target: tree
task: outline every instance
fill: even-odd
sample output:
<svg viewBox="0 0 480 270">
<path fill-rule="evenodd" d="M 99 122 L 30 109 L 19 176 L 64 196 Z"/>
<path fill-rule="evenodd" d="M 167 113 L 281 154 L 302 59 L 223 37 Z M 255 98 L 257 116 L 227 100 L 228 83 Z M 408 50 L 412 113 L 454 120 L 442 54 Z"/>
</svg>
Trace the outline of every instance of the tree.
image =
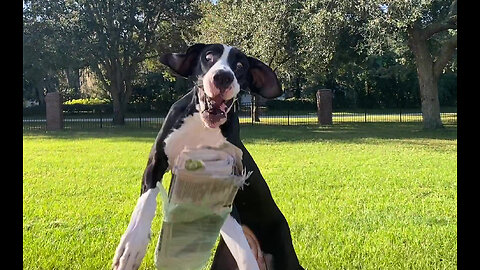
<svg viewBox="0 0 480 270">
<path fill-rule="evenodd" d="M 36 1 L 24 1 L 23 12 L 23 78 L 24 82 L 23 91 L 25 98 L 36 99 L 43 105 L 45 93 L 54 92 L 62 90 L 62 84 L 66 84 L 65 88 L 79 88 L 78 81 L 78 76 L 75 76 L 80 68 L 85 67 L 79 50 L 70 49 L 73 45 L 79 43 L 76 34 L 78 30 L 77 25 L 70 23 L 78 18 L 77 14 L 70 12 L 64 2 Z"/>
<path fill-rule="evenodd" d="M 74 0 L 71 6 L 78 7 L 83 33 L 84 43 L 87 49 L 86 59 L 105 89 L 110 93 L 113 102 L 114 124 L 124 125 L 124 118 L 127 105 L 132 94 L 132 83 L 141 62 L 154 54 L 155 50 L 164 48 L 171 44 L 171 40 L 179 40 L 171 37 L 177 36 L 181 37 L 184 29 L 195 15 L 191 1 L 185 0 L 167 1 L 152 1 L 130 0 L 110 1 Z"/>
<path fill-rule="evenodd" d="M 300 64 L 302 68 L 305 79 L 305 91 L 314 93 L 320 88 L 331 87 L 334 80 L 334 74 L 343 62 L 342 55 L 349 54 L 350 44 L 356 38 L 351 38 L 352 33 L 351 29 L 355 23 L 347 11 L 350 1 L 345 1 L 341 2 L 328 0 L 308 0 L 303 2 L 302 7 L 298 15 L 299 19 L 298 26 L 300 30 L 299 45 Z M 344 34 L 351 37 L 346 38 L 343 38 Z M 349 61 L 353 59 L 347 57 Z"/>
<path fill-rule="evenodd" d="M 368 8 L 359 8 L 358 12 L 368 18 L 368 22 L 365 26 L 363 31 L 368 40 L 371 51 L 378 52 L 385 50 L 385 45 L 389 46 L 389 49 L 402 53 L 406 53 L 405 46 L 414 56 L 418 76 L 419 88 L 424 128 L 429 129 L 442 128 L 438 88 L 439 79 L 447 65 L 451 60 L 456 51 L 457 43 L 457 1 L 446 0 L 428 1 L 402 1 L 398 0 L 382 1 L 369 1 Z"/>
<path fill-rule="evenodd" d="M 257 58 L 272 68 L 276 73 L 283 85 L 284 89 L 295 82 L 295 79 L 300 72 L 301 67 L 298 63 L 298 40 L 299 32 L 296 23 L 298 18 L 295 14 L 301 6 L 295 1 L 274 0 L 264 1 L 248 0 L 244 1 L 224 0 L 214 4 L 209 1 L 204 1 L 200 7 L 202 18 L 198 24 L 196 42 L 211 43 L 225 43 L 239 48 L 246 54 Z M 257 98 L 252 95 L 252 117 L 254 121 L 259 121 L 257 106 Z"/>
<path fill-rule="evenodd" d="M 440 108 L 438 88 L 438 81 L 446 66 L 451 59 L 456 50 L 457 44 L 457 37 L 456 33 L 447 36 L 446 40 L 440 41 L 440 49 L 435 57 L 432 57 L 429 42 L 433 36 L 449 30 L 449 29 L 457 29 L 456 9 L 457 2 L 456 0 L 451 3 L 446 16 L 431 22 L 425 25 L 422 19 L 417 19 L 408 29 L 408 44 L 410 48 L 415 56 L 419 81 L 421 98 L 424 128 L 431 129 L 442 127 L 440 115 Z M 440 6 L 433 10 L 436 13 L 446 13 L 440 9 L 446 6 Z"/>
<path fill-rule="evenodd" d="M 296 13 L 300 7 L 297 1 L 272 0 L 267 1 L 249 0 L 242 1 L 228 0 L 223 0 L 214 5 L 209 1 L 204 1 L 200 8 L 202 17 L 197 27 L 198 34 L 195 40 L 197 42 L 212 43 L 223 43 L 238 47 L 244 52 L 259 59 L 276 71 L 278 76 L 287 78 L 296 69 L 292 64 L 296 56 L 297 46 L 298 29 L 295 25 L 297 20 Z"/>
</svg>

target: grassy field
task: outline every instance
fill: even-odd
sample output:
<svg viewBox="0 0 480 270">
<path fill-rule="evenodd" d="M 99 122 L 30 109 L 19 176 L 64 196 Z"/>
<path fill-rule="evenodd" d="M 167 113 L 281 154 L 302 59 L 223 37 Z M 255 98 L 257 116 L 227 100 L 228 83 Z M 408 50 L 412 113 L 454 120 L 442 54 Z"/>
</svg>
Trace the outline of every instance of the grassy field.
<svg viewBox="0 0 480 270">
<path fill-rule="evenodd" d="M 457 126 L 448 126 L 442 131 L 423 131 L 420 123 L 379 123 L 355 124 L 351 123 L 326 127 L 310 126 L 281 127 L 269 126 L 243 126 L 242 138 L 264 175 L 275 199 L 290 224 L 294 245 L 301 263 L 307 269 L 456 269 L 457 261 Z M 140 191 L 140 181 L 148 154 L 157 132 L 151 129 L 105 129 L 99 130 L 39 133 L 23 133 L 23 269 L 109 269 L 116 246 L 127 225 Z M 152 226 L 153 237 L 141 269 L 154 269 L 153 255 L 161 223 L 161 202 Z"/>
</svg>

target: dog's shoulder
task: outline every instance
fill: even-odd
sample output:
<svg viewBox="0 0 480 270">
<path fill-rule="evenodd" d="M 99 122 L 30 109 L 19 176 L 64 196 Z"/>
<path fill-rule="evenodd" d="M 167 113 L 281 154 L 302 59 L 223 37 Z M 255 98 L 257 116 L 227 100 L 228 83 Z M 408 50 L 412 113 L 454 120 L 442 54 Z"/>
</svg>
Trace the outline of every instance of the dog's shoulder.
<svg viewBox="0 0 480 270">
<path fill-rule="evenodd" d="M 170 108 L 169 112 L 167 115 L 167 119 L 169 114 L 176 115 L 186 112 L 188 107 L 192 105 L 194 106 L 194 100 L 195 88 L 191 90 L 181 98 L 174 103 Z"/>
</svg>

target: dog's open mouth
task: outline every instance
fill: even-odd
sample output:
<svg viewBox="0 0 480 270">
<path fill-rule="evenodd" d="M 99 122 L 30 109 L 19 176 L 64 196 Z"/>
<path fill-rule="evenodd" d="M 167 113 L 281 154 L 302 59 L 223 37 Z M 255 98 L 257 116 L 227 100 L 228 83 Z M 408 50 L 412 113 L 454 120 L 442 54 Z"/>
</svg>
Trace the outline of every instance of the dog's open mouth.
<svg viewBox="0 0 480 270">
<path fill-rule="evenodd" d="M 211 98 L 206 95 L 202 92 L 200 100 L 203 104 L 203 108 L 201 114 L 203 120 L 207 126 L 211 128 L 215 128 L 219 126 L 224 123 L 225 123 L 228 111 L 231 107 L 234 100 L 233 98 L 229 100 L 225 100 L 219 94 L 215 97 Z"/>
</svg>

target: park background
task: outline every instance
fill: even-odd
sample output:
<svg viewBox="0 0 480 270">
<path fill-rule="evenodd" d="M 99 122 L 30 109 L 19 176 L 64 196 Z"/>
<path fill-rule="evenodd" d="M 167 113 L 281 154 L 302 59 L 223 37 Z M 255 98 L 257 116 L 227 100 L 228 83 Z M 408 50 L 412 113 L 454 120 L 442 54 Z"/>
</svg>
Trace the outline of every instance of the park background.
<svg viewBox="0 0 480 270">
<path fill-rule="evenodd" d="M 108 269 L 116 246 L 127 224 L 139 192 L 140 181 L 149 151 L 170 105 L 189 90 L 189 81 L 172 76 L 158 61 L 161 53 L 182 51 L 195 42 L 218 42 L 233 45 L 268 64 L 276 71 L 285 92 L 282 97 L 270 101 L 244 94 L 237 106 L 243 124 L 242 137 L 261 169 L 277 203 L 289 222 L 299 259 L 306 269 L 456 269 L 456 190 L 457 74 L 456 41 L 457 1 L 155 1 L 23 1 L 23 147 L 24 153 L 23 260 L 25 269 Z M 63 101 L 63 130 L 46 132 L 45 98 L 49 93 L 60 93 Z M 330 89 L 333 94 L 333 125 L 317 125 L 315 93 L 321 89 Z M 151 244 L 141 269 L 153 269 L 153 249 Z M 153 228 L 152 243 L 156 240 L 159 227 L 158 221 Z"/>
</svg>

